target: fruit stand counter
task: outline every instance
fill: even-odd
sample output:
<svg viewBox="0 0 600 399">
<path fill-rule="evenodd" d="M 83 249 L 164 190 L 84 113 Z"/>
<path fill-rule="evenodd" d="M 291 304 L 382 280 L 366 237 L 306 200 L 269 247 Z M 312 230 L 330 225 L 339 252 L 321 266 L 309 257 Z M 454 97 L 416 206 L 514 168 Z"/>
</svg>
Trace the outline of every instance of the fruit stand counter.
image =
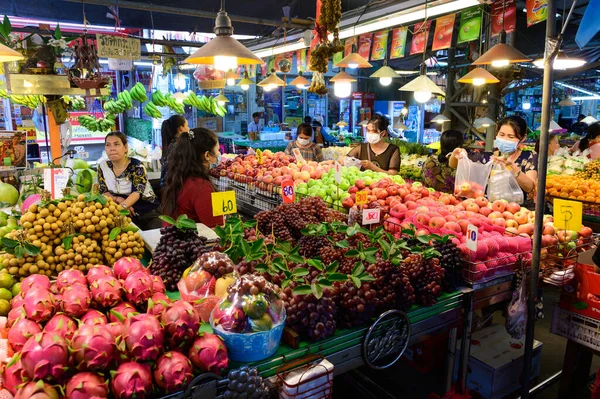
<svg viewBox="0 0 600 399">
<path fill-rule="evenodd" d="M 240 147 L 244 147 L 263 150 L 270 150 L 273 152 L 284 151 L 287 146 L 289 142 L 285 140 L 233 140 L 234 153 L 236 146 Z"/>
</svg>

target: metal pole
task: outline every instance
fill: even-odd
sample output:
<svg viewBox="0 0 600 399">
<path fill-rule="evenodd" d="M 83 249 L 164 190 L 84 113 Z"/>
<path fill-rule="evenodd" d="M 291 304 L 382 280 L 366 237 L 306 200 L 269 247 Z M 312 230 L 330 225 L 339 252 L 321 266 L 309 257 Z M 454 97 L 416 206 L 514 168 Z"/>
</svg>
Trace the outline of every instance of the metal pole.
<svg viewBox="0 0 600 399">
<path fill-rule="evenodd" d="M 44 130 L 45 137 L 46 151 L 48 162 L 49 163 L 53 162 L 52 161 L 51 151 L 49 142 L 48 133 L 48 129 L 46 109 L 46 105 L 42 103 L 42 115 Z M 43 160 L 41 159 L 39 160 L 43 162 Z M 62 152 L 63 148 L 62 150 L 61 148 L 61 154 Z M 40 153 L 40 158 L 41 158 L 41 154 Z"/>
<path fill-rule="evenodd" d="M 542 110 L 540 132 L 540 141 L 538 157 L 538 180 L 536 200 L 532 259 L 530 289 L 528 301 L 528 315 L 526 333 L 523 377 L 522 398 L 526 399 L 530 397 L 529 391 L 532 367 L 533 348 L 535 325 L 535 299 L 537 295 L 538 286 L 541 244 L 545 203 L 545 196 L 548 150 L 549 125 L 551 118 L 551 106 L 553 83 L 553 65 L 555 53 L 548 44 L 555 39 L 556 31 L 555 0 L 548 0 L 547 4 L 546 47 L 544 59 L 544 71 L 542 101 Z"/>
<path fill-rule="evenodd" d="M 123 85 L 122 75 L 122 71 L 116 71 L 116 90 L 118 94 L 124 90 Z M 119 113 L 118 116 L 119 125 L 120 131 L 126 134 L 124 120 L 123 113 Z"/>
</svg>

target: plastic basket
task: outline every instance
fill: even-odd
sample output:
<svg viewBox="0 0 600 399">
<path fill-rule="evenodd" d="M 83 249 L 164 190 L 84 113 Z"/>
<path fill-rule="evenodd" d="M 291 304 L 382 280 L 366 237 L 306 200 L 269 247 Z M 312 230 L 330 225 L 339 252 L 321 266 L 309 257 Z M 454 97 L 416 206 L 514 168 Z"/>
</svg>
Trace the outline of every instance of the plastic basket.
<svg viewBox="0 0 600 399">
<path fill-rule="evenodd" d="M 315 358 L 307 364 L 303 364 L 309 359 L 305 358 L 299 359 L 288 364 L 283 367 L 284 371 L 277 372 L 277 382 L 280 388 L 279 399 L 327 399 L 332 398 L 333 388 L 334 370 L 332 366 L 330 370 L 320 363 L 324 358 L 320 356 L 311 356 L 308 358 Z M 293 372 L 302 372 L 297 383 L 291 384 L 285 381 Z M 303 377 L 313 368 L 316 373 L 308 377 Z M 300 367 L 294 367 L 300 364 L 304 365 Z"/>
<path fill-rule="evenodd" d="M 565 310 L 557 306 L 555 307 L 550 332 L 561 336 L 597 351 L 600 351 L 600 320 L 595 319 Z"/>
<path fill-rule="evenodd" d="M 531 254 L 512 254 L 509 256 L 503 256 L 486 261 L 471 261 L 463 260 L 463 276 L 464 280 L 472 284 L 479 283 L 483 283 L 503 276 L 512 274 L 514 270 L 518 269 L 523 267 L 524 258 Z M 478 265 L 483 264 L 486 268 L 486 270 L 478 270 Z"/>
</svg>

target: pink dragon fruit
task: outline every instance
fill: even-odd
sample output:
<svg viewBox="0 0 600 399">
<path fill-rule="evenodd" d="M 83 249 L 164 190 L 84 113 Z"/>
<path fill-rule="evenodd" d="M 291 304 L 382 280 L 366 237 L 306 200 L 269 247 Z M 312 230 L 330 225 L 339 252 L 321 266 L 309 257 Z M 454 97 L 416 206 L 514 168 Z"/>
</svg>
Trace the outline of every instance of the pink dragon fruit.
<svg viewBox="0 0 600 399">
<path fill-rule="evenodd" d="M 168 307 L 171 302 L 169 298 L 164 294 L 159 292 L 155 292 L 153 296 L 148 300 L 147 313 L 155 316 L 159 319 Z"/>
<path fill-rule="evenodd" d="M 108 321 L 105 315 L 98 311 L 94 309 L 89 309 L 80 319 L 81 323 L 88 325 L 104 325 L 108 323 Z"/>
<path fill-rule="evenodd" d="M 123 257 L 116 261 L 113 267 L 114 275 L 119 279 L 124 280 L 131 274 L 137 271 L 143 271 L 146 273 L 145 269 L 141 262 L 137 258 L 129 257 Z"/>
<path fill-rule="evenodd" d="M 20 359 L 16 359 L 15 361 L 11 361 L 8 365 L 4 364 L 2 366 L 2 387 L 6 389 L 13 395 L 15 395 L 19 387 L 29 380 L 28 379 L 23 368 L 22 363 Z"/>
<path fill-rule="evenodd" d="M 54 295 L 50 293 L 50 291 L 44 288 L 32 288 L 24 295 L 24 307 L 27 317 L 32 320 L 38 322 L 42 322 L 51 318 L 55 311 Z"/>
<path fill-rule="evenodd" d="M 123 289 L 119 281 L 113 277 L 102 277 L 90 284 L 90 286 L 92 297 L 95 303 L 104 308 L 110 308 L 116 305 L 122 301 L 122 297 Z"/>
<path fill-rule="evenodd" d="M 21 285 L 21 292 L 23 296 L 32 288 L 43 288 L 50 291 L 51 286 L 49 278 L 47 276 L 38 274 L 33 274 L 29 276 L 22 280 Z"/>
<path fill-rule="evenodd" d="M 150 396 L 153 386 L 151 369 L 149 365 L 132 362 L 127 362 L 120 365 L 116 371 L 111 371 L 112 378 L 111 387 L 116 399 L 123 399 L 138 398 L 142 399 Z"/>
<path fill-rule="evenodd" d="M 207 333 L 202 333 L 200 337 L 195 340 L 189 352 L 189 357 L 194 365 L 204 372 L 212 372 L 218 374 L 228 367 L 228 360 L 227 349 L 221 338 L 215 334 Z"/>
<path fill-rule="evenodd" d="M 70 341 L 77 330 L 77 323 L 73 319 L 66 315 L 62 313 L 57 313 L 47 322 L 44 328 L 44 331 L 49 332 L 54 332 L 58 335 L 65 338 L 68 341 Z"/>
<path fill-rule="evenodd" d="M 52 332 L 42 332 L 35 335 L 28 340 L 23 347 L 21 353 L 21 360 L 27 376 L 35 380 L 46 380 L 50 381 L 59 379 L 65 372 L 69 363 L 69 354 L 68 345 L 65 339 Z"/>
<path fill-rule="evenodd" d="M 81 325 L 71 340 L 70 348 L 75 362 L 80 369 L 101 370 L 106 368 L 113 362 L 117 350 L 114 336 L 105 325 Z"/>
<path fill-rule="evenodd" d="M 108 398 L 109 394 L 109 390 L 107 382 L 98 374 L 91 372 L 80 372 L 82 373 L 75 374 L 68 382 L 66 386 L 66 399 L 88 399 L 92 398 L 103 399 Z"/>
<path fill-rule="evenodd" d="M 167 310 L 161 315 L 161 321 L 165 328 L 171 347 L 185 347 L 196 335 L 200 327 L 200 318 L 192 305 L 182 300 L 175 302 L 167 308 Z"/>
<path fill-rule="evenodd" d="M 57 277 L 56 286 L 61 293 L 64 288 L 71 286 L 75 284 L 81 284 L 85 286 L 87 285 L 87 280 L 84 274 L 80 271 L 76 269 L 68 269 L 60 272 Z"/>
<path fill-rule="evenodd" d="M 12 347 L 14 351 L 21 351 L 26 342 L 33 336 L 38 333 L 42 332 L 40 325 L 33 321 L 25 318 L 17 321 L 10 329 L 8 333 L 8 341 Z"/>
<path fill-rule="evenodd" d="M 50 292 L 55 295 L 58 295 L 62 293 L 62 291 L 56 283 L 53 283 L 50 288 Z"/>
<path fill-rule="evenodd" d="M 61 307 L 64 313 L 72 317 L 80 317 L 88 311 L 91 303 L 91 293 L 85 285 L 79 284 L 75 284 L 65 288 L 62 295 L 62 305 Z"/>
<path fill-rule="evenodd" d="M 119 322 L 112 322 L 107 324 L 106 323 L 106 328 L 110 331 L 111 335 L 115 338 L 115 340 L 123 334 L 124 328 L 123 324 Z"/>
<path fill-rule="evenodd" d="M 190 383 L 193 378 L 192 370 L 193 370 L 190 360 L 184 355 L 178 352 L 172 352 L 164 353 L 158 360 L 154 374 L 155 381 L 158 386 L 166 390 L 167 393 L 172 393 L 184 389 Z"/>
<path fill-rule="evenodd" d="M 155 316 L 148 314 L 141 314 L 128 318 L 125 324 L 124 339 L 127 348 L 134 360 L 141 361 L 155 361 L 160 355 L 162 351 L 164 342 L 165 334 L 164 330 L 160 323 Z"/>
<path fill-rule="evenodd" d="M 87 275 L 86 277 L 88 284 L 91 284 L 98 279 L 104 277 L 114 277 L 113 271 L 110 267 L 102 265 L 96 265 L 87 271 Z"/>
<path fill-rule="evenodd" d="M 36 382 L 30 382 L 25 385 L 18 390 L 14 398 L 15 399 L 58 399 L 61 397 L 56 389 L 48 384 L 42 381 L 38 381 Z"/>
<path fill-rule="evenodd" d="M 166 293 L 166 288 L 162 279 L 160 276 L 152 275 L 151 276 L 153 284 L 153 289 L 154 293 Z"/>
<path fill-rule="evenodd" d="M 14 308 L 22 307 L 24 304 L 24 300 L 23 295 L 20 291 L 16 296 L 14 296 L 10 302 L 11 303 L 11 307 Z"/>
<path fill-rule="evenodd" d="M 7 318 L 7 327 L 12 327 L 18 320 L 26 318 L 26 313 L 24 307 L 20 307 L 16 308 L 12 308 L 9 312 Z"/>
<path fill-rule="evenodd" d="M 150 275 L 143 271 L 134 271 L 133 273 L 129 274 L 125 280 L 123 285 L 125 289 L 127 300 L 137 306 L 146 304 L 148 299 L 153 295 L 153 284 Z"/>
<path fill-rule="evenodd" d="M 115 306 L 108 314 L 110 322 L 119 322 L 124 323 L 130 313 L 137 313 L 137 309 L 133 305 L 128 302 L 122 302 Z M 122 317 L 122 320 L 119 318 Z"/>
</svg>

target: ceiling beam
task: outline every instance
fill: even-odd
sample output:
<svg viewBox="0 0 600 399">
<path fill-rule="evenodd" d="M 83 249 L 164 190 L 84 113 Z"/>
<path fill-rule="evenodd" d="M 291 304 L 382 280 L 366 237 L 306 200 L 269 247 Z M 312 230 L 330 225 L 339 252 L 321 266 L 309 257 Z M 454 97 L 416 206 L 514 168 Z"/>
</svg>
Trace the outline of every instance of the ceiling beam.
<svg viewBox="0 0 600 399">
<path fill-rule="evenodd" d="M 142 2 L 123 0 L 119 0 L 116 4 L 114 0 L 62 0 L 68 2 L 104 6 L 113 6 L 118 5 L 119 8 L 161 13 L 166 14 L 182 15 L 208 19 L 216 19 L 218 13 L 205 11 L 180 8 L 175 7 L 149 4 Z M 285 26 L 289 28 L 308 29 L 312 29 L 314 24 L 310 21 L 306 21 L 294 19 L 293 23 L 285 22 L 281 20 L 274 20 L 227 14 L 232 21 L 258 25 L 278 27 Z"/>
</svg>

